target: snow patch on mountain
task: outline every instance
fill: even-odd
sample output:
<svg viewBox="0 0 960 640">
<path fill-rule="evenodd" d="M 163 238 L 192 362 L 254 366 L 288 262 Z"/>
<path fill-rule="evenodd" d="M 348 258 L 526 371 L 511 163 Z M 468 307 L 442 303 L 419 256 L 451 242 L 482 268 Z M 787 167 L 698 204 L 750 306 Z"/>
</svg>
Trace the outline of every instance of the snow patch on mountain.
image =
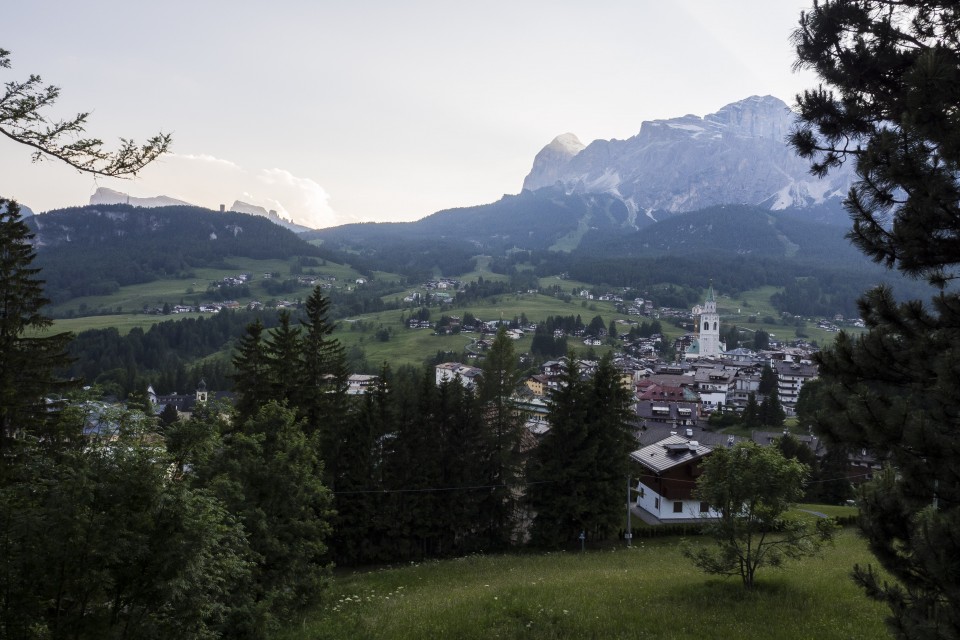
<svg viewBox="0 0 960 640">
<path fill-rule="evenodd" d="M 754 96 L 729 105 L 703 117 L 687 115 L 678 118 L 642 122 L 638 135 L 625 140 L 595 140 L 584 148 L 572 133 L 559 136 L 537 154 L 530 172 L 524 180 L 523 189 L 531 191 L 559 185 L 568 193 L 610 193 L 653 218 L 652 211 L 691 211 L 719 204 L 761 204 L 772 209 L 811 206 L 845 194 L 851 179 L 851 169 L 845 166 L 821 180 L 809 175 L 809 162 L 796 155 L 785 140 L 796 123 L 796 116 L 783 101 L 771 96 Z"/>
</svg>

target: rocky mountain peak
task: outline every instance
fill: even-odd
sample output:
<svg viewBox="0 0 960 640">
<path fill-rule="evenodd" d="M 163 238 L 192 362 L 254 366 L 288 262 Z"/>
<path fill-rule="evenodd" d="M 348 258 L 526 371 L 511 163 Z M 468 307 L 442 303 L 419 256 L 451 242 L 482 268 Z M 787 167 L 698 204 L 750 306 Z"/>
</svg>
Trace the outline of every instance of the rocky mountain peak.
<svg viewBox="0 0 960 640">
<path fill-rule="evenodd" d="M 195 206 L 187 202 L 166 196 L 146 197 L 134 197 L 122 192 L 104 187 L 99 187 L 90 198 L 89 204 L 94 205 L 117 204 L 129 204 L 142 207 L 150 208 L 181 205 Z"/>
<path fill-rule="evenodd" d="M 753 96 L 725 106 L 706 116 L 687 115 L 676 118 L 643 122 L 638 134 L 626 140 L 596 140 L 585 148 L 565 143 L 561 135 L 537 153 L 530 172 L 524 180 L 523 188 L 530 191 L 559 185 L 568 193 L 607 193 L 621 199 L 632 212 L 690 211 L 722 204 L 745 204 L 777 209 L 822 203 L 827 199 L 844 195 L 853 177 L 849 167 L 844 167 L 821 180 L 809 175 L 809 162 L 798 157 L 786 143 L 786 139 L 797 118 L 784 102 L 772 96 Z"/>
<path fill-rule="evenodd" d="M 556 137 L 536 155 L 534 162 L 534 168 L 524 181 L 523 190 L 535 190 L 542 187 L 551 186 L 560 180 L 562 169 L 568 162 L 586 147 L 573 133 L 565 133 Z"/>
</svg>

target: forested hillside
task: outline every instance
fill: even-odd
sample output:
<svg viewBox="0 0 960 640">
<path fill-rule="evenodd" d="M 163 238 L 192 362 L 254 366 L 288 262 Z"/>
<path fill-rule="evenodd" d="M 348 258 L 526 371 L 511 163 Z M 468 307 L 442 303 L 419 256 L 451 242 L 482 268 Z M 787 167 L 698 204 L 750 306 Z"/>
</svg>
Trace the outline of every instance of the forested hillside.
<svg viewBox="0 0 960 640">
<path fill-rule="evenodd" d="M 121 205 L 97 205 L 59 210 L 28 218 L 27 223 L 36 235 L 37 263 L 43 270 L 47 294 L 56 303 L 78 296 L 111 294 L 121 286 L 168 278 L 188 278 L 192 269 L 203 267 L 226 267 L 232 257 L 242 257 L 258 259 L 285 258 L 298 255 L 332 259 L 343 258 L 330 250 L 314 246 L 287 230 L 262 217 L 231 212 L 221 213 L 195 207 L 175 206 L 148 209 Z"/>
</svg>

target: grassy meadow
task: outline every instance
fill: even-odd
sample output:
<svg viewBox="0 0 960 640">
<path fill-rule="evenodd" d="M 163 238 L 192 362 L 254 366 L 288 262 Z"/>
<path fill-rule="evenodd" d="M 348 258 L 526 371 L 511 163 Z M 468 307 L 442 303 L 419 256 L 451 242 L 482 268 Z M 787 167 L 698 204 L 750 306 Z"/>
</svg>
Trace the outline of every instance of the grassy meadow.
<svg viewBox="0 0 960 640">
<path fill-rule="evenodd" d="M 288 260 L 259 260 L 244 258 L 230 258 L 230 268 L 224 269 L 202 268 L 194 269 L 191 277 L 164 279 L 142 284 L 123 286 L 115 293 L 107 295 L 78 297 L 61 304 L 51 305 L 46 312 L 61 317 L 72 311 L 78 315 L 83 315 L 85 309 L 94 312 L 101 309 L 113 312 L 119 309 L 126 312 L 140 311 L 144 306 L 155 307 L 167 302 L 171 304 L 187 303 L 210 300 L 204 295 L 209 284 L 242 273 L 251 273 L 255 277 L 250 283 L 251 297 L 237 300 L 244 303 L 252 299 L 263 300 L 270 297 L 262 288 L 263 273 L 279 273 L 280 280 L 291 278 L 290 271 L 293 262 Z M 329 263 L 323 266 L 311 268 L 318 274 L 335 276 L 339 281 L 349 281 L 359 277 L 359 273 L 349 267 L 333 263 Z M 312 287 L 306 286 L 292 294 L 282 294 L 291 298 L 307 297 Z"/>
<path fill-rule="evenodd" d="M 341 322 L 333 335 L 346 346 L 358 345 L 365 350 L 369 362 L 376 367 L 383 361 L 395 366 L 402 364 L 418 364 L 438 351 L 461 352 L 482 336 L 478 333 L 465 333 L 437 337 L 431 329 L 407 329 L 400 316 L 408 317 L 411 309 L 386 311 L 351 317 Z M 496 302 L 482 301 L 463 306 L 455 306 L 443 311 L 431 307 L 431 321 L 435 322 L 443 315 L 463 316 L 467 311 L 485 321 L 503 318 L 509 320 L 524 313 L 531 322 L 541 321 L 550 316 L 580 315 L 586 325 L 595 315 L 601 315 L 606 323 L 619 319 L 626 320 L 629 316 L 618 313 L 611 302 L 589 302 L 584 307 L 579 299 L 568 302 L 546 295 L 525 293 L 496 296 Z M 528 335 L 515 343 L 517 353 L 529 352 L 532 336 Z M 381 327 L 390 331 L 390 341 L 379 342 L 374 335 Z M 582 355 L 589 348 L 571 337 L 567 343 Z M 602 354 L 611 347 L 594 347 L 595 354 Z M 679 334 L 680 330 L 665 323 L 665 330 Z M 626 325 L 620 325 L 623 332 L 630 330 Z M 634 315 L 633 321 L 640 320 Z M 365 330 L 358 330 L 361 325 Z"/>
<path fill-rule="evenodd" d="M 863 541 L 849 527 L 819 556 L 776 569 L 761 569 L 755 591 L 745 593 L 738 578 L 720 578 L 703 574 L 680 554 L 680 538 L 644 539 L 629 549 L 622 546 L 600 551 L 530 555 L 476 556 L 336 576 L 323 604 L 302 621 L 278 633 L 276 640 L 451 638 L 463 640 L 497 638 L 562 639 L 681 639 L 848 640 L 888 638 L 884 625 L 885 607 L 867 599 L 848 577 L 853 564 L 872 561 Z M 708 543 L 697 538 L 693 544 Z"/>
</svg>

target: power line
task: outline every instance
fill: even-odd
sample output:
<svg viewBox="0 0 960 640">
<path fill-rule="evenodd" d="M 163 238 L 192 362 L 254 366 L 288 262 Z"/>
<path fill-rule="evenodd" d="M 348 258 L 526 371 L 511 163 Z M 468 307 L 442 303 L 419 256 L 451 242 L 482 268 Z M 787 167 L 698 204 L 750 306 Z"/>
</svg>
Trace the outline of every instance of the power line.
<svg viewBox="0 0 960 640">
<path fill-rule="evenodd" d="M 559 481 L 532 481 L 530 482 L 521 482 L 509 484 L 498 484 L 444 487 L 420 488 L 398 489 L 368 489 L 345 491 L 333 491 L 333 495 L 374 494 L 411 493 L 446 492 L 453 491 L 465 491 L 500 488 L 509 488 L 542 484 L 555 483 Z"/>
<path fill-rule="evenodd" d="M 555 480 L 539 481 L 520 482 L 508 484 L 501 483 L 495 484 L 420 488 L 380 489 L 366 489 L 339 491 L 332 491 L 334 495 L 385 494 L 410 493 L 422 493 L 483 490 L 501 488 L 512 488 L 555 483 L 560 482 Z M 871 473 L 865 473 L 847 476 L 807 481 L 804 485 L 818 484 L 869 477 Z M 696 484 L 697 480 L 675 479 L 668 479 L 672 483 L 681 483 Z M 595 480 L 576 483 L 580 485 L 613 482 L 605 480 Z"/>
</svg>

